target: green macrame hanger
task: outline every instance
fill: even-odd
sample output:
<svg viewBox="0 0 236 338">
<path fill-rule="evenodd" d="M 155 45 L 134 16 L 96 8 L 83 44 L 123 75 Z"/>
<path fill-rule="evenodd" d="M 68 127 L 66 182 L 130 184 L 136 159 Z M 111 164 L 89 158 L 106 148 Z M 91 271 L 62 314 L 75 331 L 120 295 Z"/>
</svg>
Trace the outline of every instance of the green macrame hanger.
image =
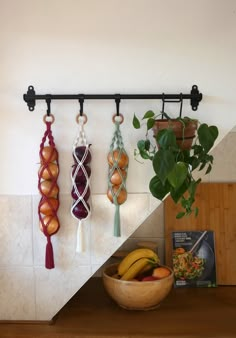
<svg viewBox="0 0 236 338">
<path fill-rule="evenodd" d="M 117 110 L 117 114 L 113 116 L 112 120 L 115 125 L 115 129 L 110 147 L 108 158 L 109 165 L 108 178 L 108 192 L 110 193 L 112 202 L 115 206 L 114 225 L 114 236 L 118 237 L 121 236 L 120 223 L 120 205 L 126 201 L 127 195 L 126 186 L 126 182 L 128 166 L 128 156 L 124 148 L 122 136 L 120 130 L 120 124 L 122 124 L 124 119 L 123 115 L 119 113 L 119 107 L 120 99 L 116 99 Z M 115 182 L 114 181 L 113 177 L 116 177 Z"/>
</svg>

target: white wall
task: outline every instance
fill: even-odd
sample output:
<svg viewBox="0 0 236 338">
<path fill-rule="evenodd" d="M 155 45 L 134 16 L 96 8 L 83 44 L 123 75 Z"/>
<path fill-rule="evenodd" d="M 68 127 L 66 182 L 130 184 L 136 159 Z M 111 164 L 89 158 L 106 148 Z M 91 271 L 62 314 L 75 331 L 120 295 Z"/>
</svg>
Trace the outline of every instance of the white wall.
<svg viewBox="0 0 236 338">
<path fill-rule="evenodd" d="M 29 85 L 34 85 L 37 94 L 62 93 L 189 93 L 192 85 L 197 84 L 204 97 L 195 115 L 199 119 L 219 126 L 220 134 L 219 141 L 236 124 L 235 107 L 236 2 L 232 0 L 178 0 L 120 0 L 59 0 L 0 0 L 0 133 L 1 137 L 0 148 L 0 237 L 1 241 L 0 252 L 0 319 L 46 320 L 51 318 L 85 282 L 137 228 L 159 204 L 147 195 L 151 164 L 140 165 L 133 159 L 133 153 L 139 134 L 131 125 L 134 111 L 140 116 L 148 109 L 160 110 L 160 101 L 121 101 L 121 111 L 126 118 L 121 128 L 126 149 L 130 156 L 130 162 L 127 184 L 129 196 L 121 210 L 122 228 L 122 238 L 114 238 L 112 228 L 114 208 L 106 198 L 107 178 L 107 165 L 106 158 L 114 128 L 111 120 L 115 110 L 115 102 L 105 101 L 86 101 L 84 108 L 88 118 L 86 129 L 87 138 L 92 144 L 92 176 L 91 183 L 93 206 L 92 218 L 85 223 L 87 251 L 81 255 L 75 254 L 76 222 L 70 215 L 71 191 L 70 170 L 72 162 L 72 146 L 77 130 L 75 117 L 79 110 L 78 102 L 70 101 L 52 101 L 52 108 L 55 118 L 53 133 L 60 156 L 60 179 L 61 205 L 59 211 L 61 229 L 53 239 L 56 269 L 49 271 L 44 268 L 45 237 L 38 230 L 37 206 L 39 198 L 37 189 L 38 153 L 45 126 L 42 121 L 46 108 L 45 102 L 37 101 L 35 111 L 29 111 L 22 97 Z M 189 102 L 184 102 L 184 115 L 195 116 L 191 110 Z M 167 112 L 173 114 L 180 109 L 177 104 L 167 105 Z M 163 234 L 162 220 L 157 220 L 158 236 Z M 142 238 L 147 237 L 142 229 Z M 163 246 L 163 236 L 160 240 Z"/>
<path fill-rule="evenodd" d="M 236 43 L 236 4 L 234 0 L 166 1 L 156 0 L 92 0 L 44 0 L 38 1 L 20 0 L 0 0 L 0 39 L 1 43 L 0 64 L 0 112 L 1 116 L 0 131 L 1 137 L 0 150 L 1 156 L 0 177 L 5 178 L 0 181 L 0 194 L 26 194 L 37 193 L 38 148 L 44 131 L 43 117 L 46 107 L 45 103 L 38 101 L 34 112 L 29 112 L 22 96 L 27 90 L 28 85 L 33 85 L 38 94 L 55 93 L 158 93 L 189 93 L 192 85 L 196 83 L 205 97 L 196 114 L 200 119 L 219 125 L 222 137 L 235 123 L 235 87 L 236 69 L 235 65 Z M 84 106 L 89 120 L 86 126 L 87 137 L 93 145 L 93 174 L 92 185 L 94 193 L 106 192 L 106 154 L 109 148 L 113 130 L 111 117 L 115 110 L 115 103 L 108 101 L 87 101 Z M 60 154 L 61 173 L 60 186 L 62 192 L 69 192 L 70 186 L 69 170 L 71 162 L 71 148 L 76 132 L 75 117 L 79 109 L 77 102 L 53 101 L 52 110 L 56 118 L 53 128 L 54 137 Z M 129 192 L 147 191 L 147 181 L 143 178 L 148 166 L 140 166 L 133 160 L 132 156 L 138 135 L 131 126 L 133 112 L 142 115 L 146 109 L 152 108 L 157 110 L 161 108 L 160 101 L 139 102 L 141 101 L 122 101 L 121 110 L 125 116 L 125 122 L 122 127 L 125 144 L 131 158 L 128 185 Z M 184 113 L 193 116 L 189 102 L 185 102 Z M 170 106 L 168 111 L 172 113 L 180 107 L 176 104 Z"/>
</svg>

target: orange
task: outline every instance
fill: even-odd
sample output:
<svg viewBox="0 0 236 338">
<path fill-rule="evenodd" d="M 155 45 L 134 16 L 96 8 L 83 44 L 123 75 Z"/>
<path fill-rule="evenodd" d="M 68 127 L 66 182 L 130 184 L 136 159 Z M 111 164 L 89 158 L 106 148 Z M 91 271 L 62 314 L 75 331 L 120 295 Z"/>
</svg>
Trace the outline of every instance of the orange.
<svg viewBox="0 0 236 338">
<path fill-rule="evenodd" d="M 170 275 L 171 273 L 171 272 L 168 268 L 162 267 L 158 267 L 154 269 L 152 275 L 154 277 L 158 279 L 161 279 L 166 277 Z"/>
</svg>

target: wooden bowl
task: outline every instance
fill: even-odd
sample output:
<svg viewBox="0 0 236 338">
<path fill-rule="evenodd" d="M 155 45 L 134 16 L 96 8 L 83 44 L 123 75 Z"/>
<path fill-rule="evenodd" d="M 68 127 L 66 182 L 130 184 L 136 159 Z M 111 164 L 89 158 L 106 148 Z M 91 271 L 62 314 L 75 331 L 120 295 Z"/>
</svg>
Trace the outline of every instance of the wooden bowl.
<svg viewBox="0 0 236 338">
<path fill-rule="evenodd" d="M 103 281 L 104 287 L 109 296 L 121 307 L 130 310 L 149 310 L 154 309 L 159 306 L 169 293 L 172 287 L 174 280 L 174 273 L 168 266 L 163 266 L 167 268 L 172 272 L 169 276 L 162 279 L 157 280 L 153 281 L 125 281 L 111 277 L 117 272 L 117 267 L 119 263 L 108 265 L 103 272 Z"/>
</svg>

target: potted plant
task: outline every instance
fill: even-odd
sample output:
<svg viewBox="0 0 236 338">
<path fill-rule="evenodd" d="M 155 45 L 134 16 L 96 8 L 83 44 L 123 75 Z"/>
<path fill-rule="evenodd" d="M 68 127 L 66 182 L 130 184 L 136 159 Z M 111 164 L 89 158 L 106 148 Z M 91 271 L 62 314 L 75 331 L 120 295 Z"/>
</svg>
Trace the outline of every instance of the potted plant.
<svg viewBox="0 0 236 338">
<path fill-rule="evenodd" d="M 154 176 L 150 179 L 149 188 L 153 196 L 162 201 L 169 193 L 175 203 L 181 204 L 183 210 L 177 214 L 177 218 L 190 215 L 193 211 L 196 217 L 198 214 L 198 208 L 193 206 L 197 187 L 202 178 L 195 179 L 193 175 L 193 170 L 205 170 L 205 175 L 211 171 L 213 162 L 213 157 L 209 152 L 218 136 L 218 128 L 215 126 L 210 126 L 205 123 L 201 124 L 198 120 L 187 117 L 173 119 L 163 112 L 157 115 L 152 111 L 148 110 L 140 121 L 134 113 L 133 122 L 133 126 L 137 129 L 141 128 L 141 122 L 143 121 L 145 125 L 145 137 L 138 141 L 135 151 L 135 159 L 139 156 L 144 159 L 151 160 L 154 171 Z M 190 128 L 196 131 L 196 135 L 186 136 L 185 133 Z M 176 130 L 176 123 L 181 128 L 175 135 Z M 152 128 L 154 138 L 149 136 Z M 162 114 L 162 119 L 157 118 Z M 164 127 L 158 125 L 164 123 Z"/>
</svg>

